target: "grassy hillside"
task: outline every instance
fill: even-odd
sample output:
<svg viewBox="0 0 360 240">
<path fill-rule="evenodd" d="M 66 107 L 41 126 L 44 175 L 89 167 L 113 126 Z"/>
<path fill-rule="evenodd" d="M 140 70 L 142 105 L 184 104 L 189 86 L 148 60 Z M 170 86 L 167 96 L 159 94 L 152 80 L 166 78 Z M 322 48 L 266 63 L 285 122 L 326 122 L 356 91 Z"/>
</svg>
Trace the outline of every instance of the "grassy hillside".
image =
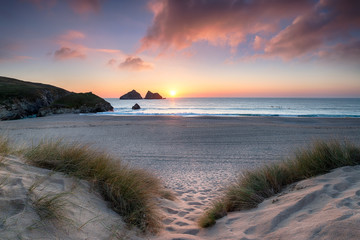
<svg viewBox="0 0 360 240">
<path fill-rule="evenodd" d="M 11 120 L 18 119 L 30 116 L 44 116 L 52 114 L 67 113 L 76 113 L 80 112 L 85 113 L 91 113 L 108 111 L 112 111 L 113 107 L 103 99 L 90 92 L 88 93 L 75 93 L 50 85 L 45 84 L 28 82 L 6 77 L 0 77 L 0 120 Z"/>
<path fill-rule="evenodd" d="M 45 91 L 48 91 L 55 94 L 60 95 L 65 95 L 69 93 L 69 92 L 61 88 L 45 84 L 28 82 L 10 78 L 0 76 L 0 103 L 4 102 L 5 100 L 9 100 L 15 98 L 21 99 L 36 100 L 39 96 L 39 95 Z"/>
<path fill-rule="evenodd" d="M 82 107 L 82 106 L 93 107 L 100 103 L 106 103 L 106 101 L 105 100 L 90 92 L 88 93 L 72 93 L 61 98 L 55 101 L 51 106 L 55 106 L 67 108 L 72 108 L 76 109 Z"/>
</svg>

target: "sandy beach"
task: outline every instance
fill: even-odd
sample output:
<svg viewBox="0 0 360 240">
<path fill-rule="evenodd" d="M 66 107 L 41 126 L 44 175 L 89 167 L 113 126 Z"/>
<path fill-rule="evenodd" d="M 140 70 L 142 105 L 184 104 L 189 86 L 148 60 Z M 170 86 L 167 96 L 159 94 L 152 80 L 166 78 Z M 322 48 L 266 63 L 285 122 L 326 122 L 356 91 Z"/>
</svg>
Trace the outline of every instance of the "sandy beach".
<svg viewBox="0 0 360 240">
<path fill-rule="evenodd" d="M 80 141 L 107 150 L 112 154 L 133 165 L 153 171 L 165 181 L 166 185 L 178 191 L 186 191 L 190 190 L 212 192 L 216 191 L 219 185 L 241 170 L 256 167 L 262 164 L 281 160 L 292 154 L 296 149 L 305 147 L 313 141 L 321 139 L 326 140 L 333 139 L 348 140 L 355 143 L 360 143 L 360 119 L 352 118 L 303 118 L 251 117 L 198 117 L 186 118 L 182 117 L 150 116 L 137 117 L 127 116 L 115 117 L 109 116 L 65 115 L 53 115 L 55 116 L 1 122 L 0 131 L 6 134 L 19 145 L 29 145 L 45 138 L 62 138 L 67 141 Z"/>
<path fill-rule="evenodd" d="M 243 233 L 244 239 L 260 239 L 267 236 L 277 239 L 285 231 L 283 227 L 246 230 L 252 227 L 248 225 L 245 230 L 244 224 L 236 220 L 244 217 L 254 219 L 245 224 L 253 224 L 261 220 L 265 213 L 258 212 L 251 218 L 250 213 L 236 213 L 223 219 L 215 227 L 208 230 L 201 230 L 196 224 L 197 219 L 210 202 L 217 196 L 226 182 L 234 178 L 238 172 L 272 162 L 282 160 L 299 148 L 308 146 L 312 140 L 321 139 L 325 140 L 332 139 L 346 140 L 360 144 L 360 119 L 352 118 L 297 118 L 257 117 L 194 117 L 190 118 L 157 116 L 141 117 L 124 117 L 77 115 L 57 115 L 48 117 L 1 122 L 0 131 L 7 134 L 17 145 L 29 145 L 45 138 L 62 138 L 67 141 L 73 140 L 91 144 L 95 147 L 105 149 L 114 156 L 119 156 L 123 161 L 135 166 L 153 171 L 172 190 L 177 194 L 177 201 L 160 200 L 164 217 L 164 230 L 154 239 L 215 239 L 219 237 L 226 239 L 234 239 L 234 233 Z M 358 194 L 353 193 L 357 185 L 348 188 L 352 191 L 342 194 L 347 188 L 342 187 L 348 180 L 344 177 L 350 170 L 346 169 L 329 176 L 343 176 L 343 180 L 329 180 L 329 184 L 340 186 L 339 201 L 345 201 L 351 194 L 358 197 L 351 201 L 359 201 Z M 298 192 L 292 198 L 294 204 L 302 202 L 302 198 L 312 198 L 312 191 L 317 191 L 318 187 L 328 188 L 326 184 L 320 185 L 311 182 L 309 192 Z M 334 218 L 348 219 L 342 215 L 356 215 L 355 220 L 359 221 L 358 204 L 354 203 L 350 210 L 346 210 L 346 204 L 340 205 L 341 213 L 333 214 Z M 271 221 L 283 211 L 287 212 L 287 205 L 274 209 L 275 204 L 263 203 L 274 210 L 264 221 Z M 301 218 L 302 207 L 290 210 L 297 214 L 295 219 Z M 310 235 L 301 235 L 299 239 L 311 239 Z M 285 227 L 295 223 L 292 219 Z M 337 185 L 331 181 L 343 181 Z M 288 200 L 278 202 L 283 204 Z M 313 221 L 310 215 L 308 221 Z M 351 180 L 359 181 L 356 177 Z M 322 184 L 322 180 L 315 180 Z M 272 235 L 265 235 L 273 231 Z M 304 215 L 302 219 L 308 219 Z"/>
</svg>

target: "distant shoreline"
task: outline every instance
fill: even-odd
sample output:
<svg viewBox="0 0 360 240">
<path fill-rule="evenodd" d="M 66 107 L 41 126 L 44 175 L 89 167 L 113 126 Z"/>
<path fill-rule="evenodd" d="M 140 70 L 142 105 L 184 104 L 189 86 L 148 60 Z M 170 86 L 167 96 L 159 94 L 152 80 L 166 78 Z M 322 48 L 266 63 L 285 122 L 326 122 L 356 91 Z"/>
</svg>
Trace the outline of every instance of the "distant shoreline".
<svg viewBox="0 0 360 240">
<path fill-rule="evenodd" d="M 217 115 L 213 114 L 205 115 L 191 114 L 187 115 L 175 114 L 126 114 L 118 113 L 106 112 L 103 112 L 99 113 L 86 113 L 82 114 L 82 113 L 79 115 L 88 116 L 102 116 L 125 117 L 149 117 L 153 116 L 166 117 L 178 117 L 191 118 L 198 117 L 227 118 L 236 118 L 253 117 L 258 118 L 256 117 L 262 118 L 260 117 L 279 118 L 341 118 L 339 119 L 346 118 L 360 118 L 360 115 L 352 115 L 354 116 L 348 115 L 313 115 L 292 115 L 294 116 L 288 115 L 268 115 L 262 114 L 264 115 L 258 114 L 259 115 L 243 114 L 244 115 L 236 114 L 238 115 L 232 114 L 227 114 L 229 115 L 221 114 Z"/>
</svg>

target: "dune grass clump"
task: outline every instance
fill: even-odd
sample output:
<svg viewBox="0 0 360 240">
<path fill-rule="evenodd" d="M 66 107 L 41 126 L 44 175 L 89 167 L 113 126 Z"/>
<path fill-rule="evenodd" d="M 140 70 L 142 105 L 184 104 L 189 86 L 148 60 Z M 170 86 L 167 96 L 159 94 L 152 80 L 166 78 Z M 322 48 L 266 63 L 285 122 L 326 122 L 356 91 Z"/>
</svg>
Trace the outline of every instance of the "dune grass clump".
<svg viewBox="0 0 360 240">
<path fill-rule="evenodd" d="M 226 212 L 238 211 L 253 208 L 266 199 L 280 192 L 286 186 L 292 183 L 318 175 L 327 173 L 336 168 L 347 166 L 351 166 L 360 164 L 360 148 L 349 143 L 340 143 L 336 141 L 327 142 L 317 141 L 308 149 L 297 151 L 294 158 L 282 162 L 264 166 L 260 168 L 250 171 L 246 171 L 239 176 L 234 183 L 229 186 L 225 191 L 223 196 L 208 210 L 207 210 L 199 220 L 200 227 L 208 227 L 214 225 L 218 219 L 226 215 Z"/>
<path fill-rule="evenodd" d="M 67 203 L 66 199 L 64 197 L 68 194 L 66 193 L 60 193 L 58 194 L 46 194 L 42 196 L 38 197 L 36 197 L 33 201 L 33 206 L 35 210 L 39 216 L 41 220 L 55 220 L 60 222 L 64 220 L 65 218 L 63 214 L 63 209 Z"/>
<path fill-rule="evenodd" d="M 2 135 L 0 135 L 0 155 L 4 156 L 10 153 L 11 149 L 10 142 L 9 144 L 9 139 L 6 137 Z"/>
<path fill-rule="evenodd" d="M 119 159 L 114 159 L 105 152 L 93 149 L 88 145 L 73 142 L 69 143 L 60 140 L 56 141 L 42 141 L 37 145 L 33 146 L 26 150 L 24 155 L 33 165 L 61 172 L 73 176 L 93 182 L 97 187 L 105 200 L 109 201 L 113 210 L 120 214 L 126 223 L 136 226 L 144 232 L 156 232 L 161 226 L 160 216 L 157 208 L 155 204 L 155 197 L 160 196 L 163 191 L 162 185 L 158 178 L 146 171 L 132 168 L 122 163 Z"/>
</svg>

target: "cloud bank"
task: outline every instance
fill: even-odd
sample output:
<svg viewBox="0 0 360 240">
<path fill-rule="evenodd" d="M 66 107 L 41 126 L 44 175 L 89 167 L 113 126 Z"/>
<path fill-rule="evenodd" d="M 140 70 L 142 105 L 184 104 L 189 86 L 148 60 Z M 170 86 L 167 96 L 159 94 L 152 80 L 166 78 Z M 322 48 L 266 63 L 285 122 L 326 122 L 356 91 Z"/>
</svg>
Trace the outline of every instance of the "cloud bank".
<svg viewBox="0 0 360 240">
<path fill-rule="evenodd" d="M 136 71 L 148 70 L 153 68 L 152 64 L 146 62 L 141 59 L 142 58 L 136 57 L 130 57 L 132 56 L 128 57 L 121 63 L 120 63 L 118 67 L 121 69 L 125 69 L 129 70 Z M 115 64 L 114 59 L 111 59 L 108 64 Z"/>
<path fill-rule="evenodd" d="M 68 47 L 61 47 L 60 49 L 55 51 L 54 56 L 55 59 L 58 60 L 64 60 L 77 58 L 82 59 L 83 59 L 87 56 L 85 54 L 75 49 L 72 49 Z"/>
<path fill-rule="evenodd" d="M 60 47 L 54 52 L 53 56 L 55 60 L 60 60 L 79 59 L 83 60 L 89 57 L 87 56 L 94 57 L 99 57 L 99 54 L 104 55 L 115 57 L 123 57 L 126 55 L 122 53 L 122 51 L 117 49 L 97 48 L 93 48 L 86 46 L 84 42 L 86 42 L 87 36 L 82 32 L 74 30 L 69 30 L 55 38 L 54 42 Z"/>
<path fill-rule="evenodd" d="M 337 54 L 339 58 L 346 57 L 343 51 L 360 39 L 360 1 L 354 0 L 299 0 L 295 1 L 281 0 L 187 0 L 159 0 L 150 2 L 149 6 L 154 15 L 153 21 L 146 34 L 142 39 L 140 51 L 152 49 L 162 52 L 179 50 L 190 47 L 193 43 L 205 41 L 212 45 L 229 46 L 234 53 L 240 44 L 244 44 L 252 48 L 255 55 L 262 57 L 279 57 L 286 60 L 306 56 L 324 56 L 331 53 L 334 59 Z"/>
</svg>

